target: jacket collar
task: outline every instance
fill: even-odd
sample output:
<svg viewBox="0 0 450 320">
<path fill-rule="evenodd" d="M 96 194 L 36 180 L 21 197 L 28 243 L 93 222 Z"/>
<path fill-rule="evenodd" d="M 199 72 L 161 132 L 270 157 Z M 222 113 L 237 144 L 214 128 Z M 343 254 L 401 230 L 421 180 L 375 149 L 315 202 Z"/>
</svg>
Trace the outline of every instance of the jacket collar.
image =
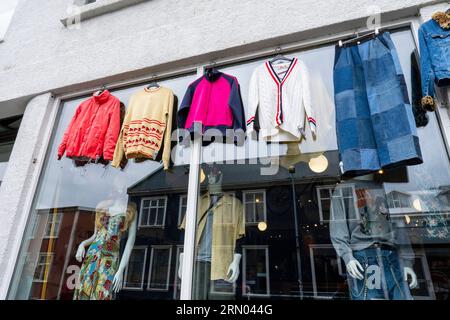
<svg viewBox="0 0 450 320">
<path fill-rule="evenodd" d="M 213 82 L 217 80 L 222 74 L 220 71 L 215 68 L 211 68 L 207 70 L 206 69 L 205 75 L 204 73 L 206 79 L 210 82 Z"/>
<path fill-rule="evenodd" d="M 440 26 L 442 28 L 446 30 L 449 30 L 450 28 L 450 13 L 442 12 L 437 12 L 433 14 L 432 19 L 436 21 Z"/>
<path fill-rule="evenodd" d="M 101 94 L 97 95 L 94 94 L 93 97 L 97 102 L 102 103 L 106 101 L 111 95 L 111 94 L 108 90 L 104 90 Z"/>
</svg>

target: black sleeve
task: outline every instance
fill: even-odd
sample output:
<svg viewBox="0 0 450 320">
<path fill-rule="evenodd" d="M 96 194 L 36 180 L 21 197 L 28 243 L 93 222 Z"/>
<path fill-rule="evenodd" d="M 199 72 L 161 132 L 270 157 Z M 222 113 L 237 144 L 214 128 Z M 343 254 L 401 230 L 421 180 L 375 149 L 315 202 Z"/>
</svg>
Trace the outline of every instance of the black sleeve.
<svg viewBox="0 0 450 320">
<path fill-rule="evenodd" d="M 240 88 L 238 81 L 234 78 L 231 84 L 231 91 L 229 99 L 229 105 L 231 110 L 233 114 L 233 128 L 235 132 L 235 139 L 234 143 L 238 145 L 242 145 L 245 140 L 245 135 L 246 127 L 245 114 L 241 95 Z"/>
</svg>

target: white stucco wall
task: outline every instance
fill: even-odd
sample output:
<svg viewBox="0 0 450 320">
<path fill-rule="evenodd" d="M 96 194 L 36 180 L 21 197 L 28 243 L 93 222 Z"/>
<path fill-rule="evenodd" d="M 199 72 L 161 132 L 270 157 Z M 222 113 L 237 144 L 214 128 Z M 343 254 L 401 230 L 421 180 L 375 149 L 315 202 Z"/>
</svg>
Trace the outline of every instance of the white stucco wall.
<svg viewBox="0 0 450 320">
<path fill-rule="evenodd" d="M 287 0 L 279 1 L 257 0 L 194 0 L 190 1 L 172 0 L 152 0 L 84 21 L 79 29 L 68 29 L 60 22 L 73 0 L 44 1 L 20 0 L 4 42 L 0 44 L 0 109 L 13 105 L 15 101 L 47 92 L 66 92 L 140 75 L 168 68 L 205 61 L 224 56 L 273 46 L 319 35 L 325 35 L 357 27 L 363 27 L 368 7 L 375 5 L 373 0 Z M 53 106 L 51 94 L 43 94 L 31 100 L 27 107 L 12 156 L 0 190 L 0 299 L 5 298 L 21 239 L 23 230 L 19 227 L 27 218 L 29 210 L 23 207 L 34 193 L 32 181 L 36 181 L 38 173 L 37 166 L 32 160 L 42 161 L 45 145 L 43 138 L 51 129 L 48 124 L 48 117 Z M 390 19 L 408 17 L 419 13 L 421 7 L 443 1 L 395 0 L 381 0 L 376 2 L 384 14 L 382 19 Z"/>
<path fill-rule="evenodd" d="M 20 0 L 16 14 L 5 37 L 5 42 L 0 45 L 0 102 L 108 77 L 127 78 L 133 70 L 135 74 L 147 72 L 154 66 L 199 56 L 214 57 L 216 52 L 245 45 L 266 45 L 264 41 L 290 35 L 301 37 L 302 32 L 330 25 L 338 25 L 343 22 L 356 20 L 367 16 L 367 8 L 376 4 L 385 13 L 395 12 L 398 16 L 418 13 L 419 7 L 439 1 L 409 0 L 381 0 L 375 2 L 371 0 L 284 0 L 280 1 L 262 0 L 194 0 L 190 1 L 174 0 L 152 0 L 81 22 L 81 29 L 66 29 L 59 20 L 67 15 L 67 10 L 74 0 L 43 1 Z"/>
</svg>

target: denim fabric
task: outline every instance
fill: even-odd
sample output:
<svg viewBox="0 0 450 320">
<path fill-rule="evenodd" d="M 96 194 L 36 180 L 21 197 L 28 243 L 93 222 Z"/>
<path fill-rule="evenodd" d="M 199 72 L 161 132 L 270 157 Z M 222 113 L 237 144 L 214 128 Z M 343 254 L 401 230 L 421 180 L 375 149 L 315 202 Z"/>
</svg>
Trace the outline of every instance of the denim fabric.
<svg viewBox="0 0 450 320">
<path fill-rule="evenodd" d="M 421 59 L 422 85 L 422 92 L 423 96 L 428 96 L 435 97 L 435 83 L 439 86 L 446 86 L 450 85 L 450 29 L 444 29 L 434 20 L 430 20 L 420 26 L 419 33 L 419 40 Z"/>
<path fill-rule="evenodd" d="M 336 52 L 334 70 L 334 81 L 336 112 L 336 126 L 340 156 L 343 163 L 343 170 L 346 175 L 363 175 L 384 168 L 388 168 L 403 165 L 412 165 L 422 163 L 422 157 L 414 119 L 408 95 L 404 77 L 396 50 L 389 33 L 386 32 L 357 45 L 345 47 L 336 47 Z"/>
<path fill-rule="evenodd" d="M 354 258 L 358 260 L 365 270 L 364 275 L 364 280 L 355 279 L 349 276 L 349 284 L 350 296 L 352 300 L 410 300 L 412 299 L 407 282 L 403 279 L 403 271 L 401 268 L 398 253 L 394 250 L 388 250 L 377 248 L 371 248 L 353 252 Z"/>
</svg>

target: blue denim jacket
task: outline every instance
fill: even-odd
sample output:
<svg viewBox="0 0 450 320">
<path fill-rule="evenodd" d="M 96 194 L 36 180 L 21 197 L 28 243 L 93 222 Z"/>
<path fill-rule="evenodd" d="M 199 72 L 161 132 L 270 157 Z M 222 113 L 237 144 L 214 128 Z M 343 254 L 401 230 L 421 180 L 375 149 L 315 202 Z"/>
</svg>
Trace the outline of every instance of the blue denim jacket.
<svg viewBox="0 0 450 320">
<path fill-rule="evenodd" d="M 419 30 L 419 40 L 421 59 L 422 95 L 423 93 L 422 106 L 428 110 L 435 110 L 435 84 L 440 87 L 446 86 L 450 85 L 450 14 L 439 12 L 434 14 L 432 19 L 422 25 Z"/>
</svg>

